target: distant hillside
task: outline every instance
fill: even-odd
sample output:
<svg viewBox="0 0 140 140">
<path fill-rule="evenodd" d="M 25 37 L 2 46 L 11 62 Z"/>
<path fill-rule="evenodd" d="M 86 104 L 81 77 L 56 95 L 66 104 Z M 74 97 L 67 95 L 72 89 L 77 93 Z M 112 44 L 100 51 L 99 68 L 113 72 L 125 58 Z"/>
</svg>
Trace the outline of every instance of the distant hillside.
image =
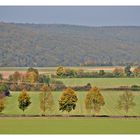
<svg viewBox="0 0 140 140">
<path fill-rule="evenodd" d="M 61 65 L 68 66 L 91 65 L 120 65 L 128 63 L 139 64 L 140 62 L 140 27 L 88 27 L 84 26 L 64 25 L 59 24 L 49 25 L 24 24 L 20 24 L 4 23 L 0 22 L 0 66 L 57 66 Z"/>
</svg>

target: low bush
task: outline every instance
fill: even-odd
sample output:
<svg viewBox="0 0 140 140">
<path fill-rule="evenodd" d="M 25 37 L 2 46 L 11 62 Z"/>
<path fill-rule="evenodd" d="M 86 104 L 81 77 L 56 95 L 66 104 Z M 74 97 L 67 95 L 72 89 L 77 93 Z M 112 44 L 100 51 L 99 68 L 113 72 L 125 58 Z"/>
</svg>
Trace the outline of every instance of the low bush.
<svg viewBox="0 0 140 140">
<path fill-rule="evenodd" d="M 140 86 L 136 85 L 132 85 L 131 88 L 131 90 L 136 91 L 140 90 Z"/>
</svg>

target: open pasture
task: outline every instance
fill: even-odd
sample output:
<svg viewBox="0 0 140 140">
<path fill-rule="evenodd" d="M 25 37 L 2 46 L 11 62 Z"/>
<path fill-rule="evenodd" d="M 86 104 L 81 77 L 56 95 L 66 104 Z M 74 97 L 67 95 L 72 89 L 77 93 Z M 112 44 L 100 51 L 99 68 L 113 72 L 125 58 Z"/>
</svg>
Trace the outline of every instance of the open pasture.
<svg viewBox="0 0 140 140">
<path fill-rule="evenodd" d="M 98 118 L 73 118 L 65 117 L 61 118 L 41 117 L 4 117 L 0 116 L 0 134 L 140 134 L 140 119 L 138 118 Z M 123 86 L 140 85 L 140 78 L 62 78 L 58 78 L 67 86 L 74 86 L 85 85 L 90 82 L 92 86 L 96 86 L 100 88 L 104 88 L 113 87 Z M 2 113 L 6 115 L 23 115 L 21 114 L 30 115 L 41 115 L 40 105 L 39 100 L 39 92 L 36 91 L 32 92 L 27 92 L 31 98 L 31 104 L 24 113 L 19 109 L 18 104 L 18 98 L 19 92 L 11 92 L 11 97 L 6 97 L 6 107 Z M 127 114 L 122 110 L 118 110 L 117 105 L 119 97 L 125 91 L 101 91 L 101 93 L 104 97 L 105 101 L 105 105 L 101 109 L 99 115 L 118 116 L 123 116 Z M 76 109 L 70 112 L 70 115 L 89 115 L 86 110 L 84 102 L 87 91 L 76 91 L 78 98 L 78 103 L 77 101 Z M 127 115 L 132 116 L 140 116 L 140 108 L 139 110 L 140 102 L 140 91 L 133 91 L 135 98 L 134 100 L 136 104 L 134 108 L 129 111 Z M 46 112 L 46 115 L 68 115 L 67 112 L 63 112 L 59 111 L 58 101 L 62 91 L 60 92 L 53 92 L 53 97 L 55 101 L 55 109 L 52 113 Z M 28 68 L 8 68 L 10 69 L 4 68 L 0 68 L 0 73 L 6 73 L 11 74 L 11 72 L 18 71 L 24 73 Z M 52 67 L 48 68 L 37 68 L 40 73 L 50 74 L 55 73 L 56 67 Z M 87 67 L 83 70 L 88 71 L 95 70 L 99 70 L 98 68 L 94 69 L 94 67 Z M 79 69 L 79 67 L 75 67 L 74 69 Z M 107 66 L 105 69 L 107 70 Z M 110 68 L 110 66 L 108 70 L 112 68 Z M 103 69 L 103 67 L 100 68 Z"/>
<path fill-rule="evenodd" d="M 82 118 L 77 119 L 73 118 L 0 118 L 0 134 L 140 134 L 140 119 L 114 119 L 96 118 L 92 119 Z"/>
<path fill-rule="evenodd" d="M 85 84 L 89 83 L 93 86 L 96 86 L 100 88 L 116 87 L 121 86 L 127 86 L 136 85 L 140 85 L 140 78 L 65 78 L 63 79 L 61 78 L 57 79 L 63 81 L 63 83 L 67 86 L 74 86 L 87 85 Z"/>
</svg>

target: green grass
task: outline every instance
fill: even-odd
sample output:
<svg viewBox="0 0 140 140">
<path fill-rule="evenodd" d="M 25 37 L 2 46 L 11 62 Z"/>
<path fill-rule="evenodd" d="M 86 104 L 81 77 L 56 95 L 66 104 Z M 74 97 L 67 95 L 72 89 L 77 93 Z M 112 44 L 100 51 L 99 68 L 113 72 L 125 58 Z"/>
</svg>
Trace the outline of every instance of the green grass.
<svg viewBox="0 0 140 140">
<path fill-rule="evenodd" d="M 100 92 L 103 94 L 105 100 L 105 104 L 102 108 L 100 112 L 101 115 L 125 115 L 125 112 L 123 111 L 118 110 L 116 106 L 117 106 L 117 101 L 119 97 L 119 95 L 123 93 L 123 91 L 104 91 Z M 18 107 L 18 103 L 17 99 L 18 99 L 19 92 L 12 92 L 11 95 L 12 95 L 11 97 L 7 97 L 7 102 L 5 110 L 2 112 L 5 114 L 23 114 L 23 113 Z M 39 93 L 37 92 L 28 92 L 31 98 L 31 102 L 32 102 L 30 106 L 29 106 L 25 112 L 25 114 L 36 115 L 40 115 L 41 113 L 39 105 Z M 78 97 L 78 101 L 77 104 L 76 109 L 71 112 L 70 114 L 87 114 L 86 110 L 85 109 L 84 102 L 85 96 L 87 92 L 76 92 Z M 128 115 L 140 115 L 140 108 L 139 110 L 140 102 L 140 92 L 133 92 L 133 95 L 134 93 L 136 97 L 135 98 L 136 106 L 132 109 L 129 111 Z M 65 112 L 60 112 L 58 106 L 58 102 L 61 92 L 53 92 L 53 94 L 55 102 L 55 106 L 56 110 L 52 113 L 55 114 L 68 114 Z"/>
<path fill-rule="evenodd" d="M 36 118 L 4 118 L 0 117 L 0 134 L 140 134 L 140 119 L 127 119 L 121 118 L 123 119 L 100 118 L 78 118 L 80 119 L 74 118 Z M 139 85 L 140 79 L 138 78 L 71 78 L 65 79 L 58 79 L 63 81 L 67 86 L 80 85 L 85 85 L 90 82 L 93 86 L 104 87 L 108 87 L 129 86 L 134 84 Z M 103 106 L 100 112 L 100 115 L 125 115 L 124 111 L 121 111 L 116 108 L 119 95 L 123 93 L 123 91 L 101 91 L 104 97 L 105 101 L 105 106 Z M 11 97 L 6 97 L 6 107 L 2 114 L 23 114 L 23 113 L 18 107 L 18 103 L 17 99 L 18 99 L 19 92 L 11 92 Z M 31 98 L 31 104 L 25 112 L 24 114 L 34 115 L 40 115 L 41 113 L 39 105 L 39 92 L 28 92 Z M 78 97 L 77 105 L 75 110 L 69 114 L 87 114 L 84 106 L 84 102 L 85 96 L 87 92 L 76 92 Z M 136 105 L 133 109 L 129 111 L 128 115 L 140 115 L 140 108 L 139 110 L 140 102 L 140 92 L 138 91 L 132 93 L 136 95 L 135 99 Z M 58 100 L 62 92 L 53 92 L 56 108 L 55 112 L 52 114 L 67 114 L 67 113 L 59 111 L 58 106 Z M 47 73 L 55 72 L 56 67 L 52 68 L 47 68 Z M 17 70 L 24 70 L 27 68 L 20 68 Z M 40 69 L 40 71 L 46 71 L 45 68 Z"/>
<path fill-rule="evenodd" d="M 0 118 L 0 134 L 140 134 L 140 119 L 100 119 L 96 118 L 92 119 L 88 119 L 62 118 L 56 119 L 58 118 Z"/>
<path fill-rule="evenodd" d="M 105 87 L 111 87 L 126 86 L 136 85 L 134 84 L 139 85 L 140 85 L 140 78 L 65 78 L 63 79 L 59 78 L 58 80 L 64 81 L 63 82 L 64 84 L 68 86 L 86 85 L 87 83 L 91 83 L 92 86 Z"/>
</svg>

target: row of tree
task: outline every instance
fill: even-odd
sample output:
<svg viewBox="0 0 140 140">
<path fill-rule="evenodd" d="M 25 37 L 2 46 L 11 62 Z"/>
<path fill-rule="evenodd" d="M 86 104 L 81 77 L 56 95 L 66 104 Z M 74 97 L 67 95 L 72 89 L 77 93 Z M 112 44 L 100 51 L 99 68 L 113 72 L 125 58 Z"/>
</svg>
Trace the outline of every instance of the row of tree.
<svg viewBox="0 0 140 140">
<path fill-rule="evenodd" d="M 127 65 L 124 69 L 122 68 L 117 67 L 111 72 L 107 72 L 103 70 L 95 71 L 88 72 L 81 69 L 75 70 L 76 69 L 62 67 L 62 66 L 57 68 L 56 73 L 56 75 L 51 74 L 52 78 L 58 77 L 62 77 L 62 78 L 66 77 L 70 77 L 70 78 L 74 77 L 81 78 L 83 77 L 96 78 L 111 77 L 109 78 L 116 77 L 140 77 L 140 66 L 137 67 L 132 70 L 130 65 Z M 22 82 L 34 84 L 32 83 L 44 83 L 48 85 L 53 81 L 51 81 L 51 77 L 47 75 L 43 74 L 39 74 L 39 71 L 37 69 L 33 68 L 28 68 L 25 74 L 21 74 L 21 73 L 17 71 L 10 75 L 8 79 L 8 81 L 17 83 L 18 82 Z M 4 75 L 0 74 L 0 81 L 4 80 L 3 76 Z"/>
<path fill-rule="evenodd" d="M 33 68 L 28 68 L 26 72 L 22 73 L 21 73 L 17 71 L 16 70 L 13 74 L 9 75 L 8 79 L 4 79 L 1 73 L 0 76 L 0 84 L 2 85 L 6 84 L 4 85 L 8 86 L 11 91 L 20 91 L 24 89 L 26 89 L 28 91 L 39 91 L 42 85 L 45 84 L 49 86 L 51 85 L 53 88 L 53 90 L 59 90 L 65 88 L 65 86 L 63 82 L 52 78 L 48 75 L 44 74 L 39 74 L 39 71 L 37 69 Z"/>
<path fill-rule="evenodd" d="M 126 65 L 124 69 L 119 67 L 113 68 L 115 69 L 111 72 L 107 72 L 103 70 L 99 70 L 97 73 L 97 71 L 87 72 L 81 69 L 77 70 L 72 69 L 70 68 L 66 68 L 62 67 L 62 66 L 57 68 L 56 73 L 56 77 L 62 77 L 60 78 L 68 77 L 73 78 L 71 77 L 82 78 L 90 78 L 92 77 L 97 78 L 110 77 L 108 78 L 119 77 L 140 77 L 140 66 L 139 66 L 135 68 L 133 69 L 135 70 L 131 70 L 131 66 L 130 65 Z M 52 75 L 52 77 L 55 77 L 55 75 Z"/>
<path fill-rule="evenodd" d="M 90 89 L 86 95 L 85 100 L 85 107 L 88 113 L 93 114 L 93 113 L 96 115 L 100 113 L 101 107 L 105 105 L 105 100 L 99 89 L 96 87 L 94 87 Z M 42 112 L 42 116 L 46 114 L 46 112 L 49 113 L 53 112 L 55 109 L 55 103 L 53 97 L 53 93 L 52 95 L 51 88 L 47 85 L 43 85 L 40 90 L 40 97 L 39 95 L 40 103 L 40 108 Z M 74 90 L 70 88 L 66 88 L 62 93 L 59 100 L 59 110 L 63 112 L 63 111 L 70 112 L 73 110 L 75 110 L 78 99 L 77 95 Z M 134 101 L 134 95 L 130 92 L 126 91 L 124 94 L 120 95 L 118 102 L 118 107 L 119 109 L 123 109 L 127 114 L 129 110 L 129 109 L 135 106 L 136 105 Z M 24 112 L 26 110 L 31 103 L 31 99 L 28 93 L 24 90 L 18 95 L 19 108 Z M 6 98 L 5 98 L 4 94 L 0 94 L 0 111 L 1 113 L 4 109 L 6 105 L 6 101 L 5 103 Z"/>
<path fill-rule="evenodd" d="M 30 84 L 35 83 L 44 83 L 49 85 L 50 81 L 50 77 L 46 75 L 40 74 L 39 75 L 39 71 L 37 69 L 33 68 L 28 68 L 25 74 L 21 74 L 21 73 L 17 71 L 10 75 L 8 79 L 8 81 L 17 82 L 21 82 L 32 83 Z"/>
</svg>

